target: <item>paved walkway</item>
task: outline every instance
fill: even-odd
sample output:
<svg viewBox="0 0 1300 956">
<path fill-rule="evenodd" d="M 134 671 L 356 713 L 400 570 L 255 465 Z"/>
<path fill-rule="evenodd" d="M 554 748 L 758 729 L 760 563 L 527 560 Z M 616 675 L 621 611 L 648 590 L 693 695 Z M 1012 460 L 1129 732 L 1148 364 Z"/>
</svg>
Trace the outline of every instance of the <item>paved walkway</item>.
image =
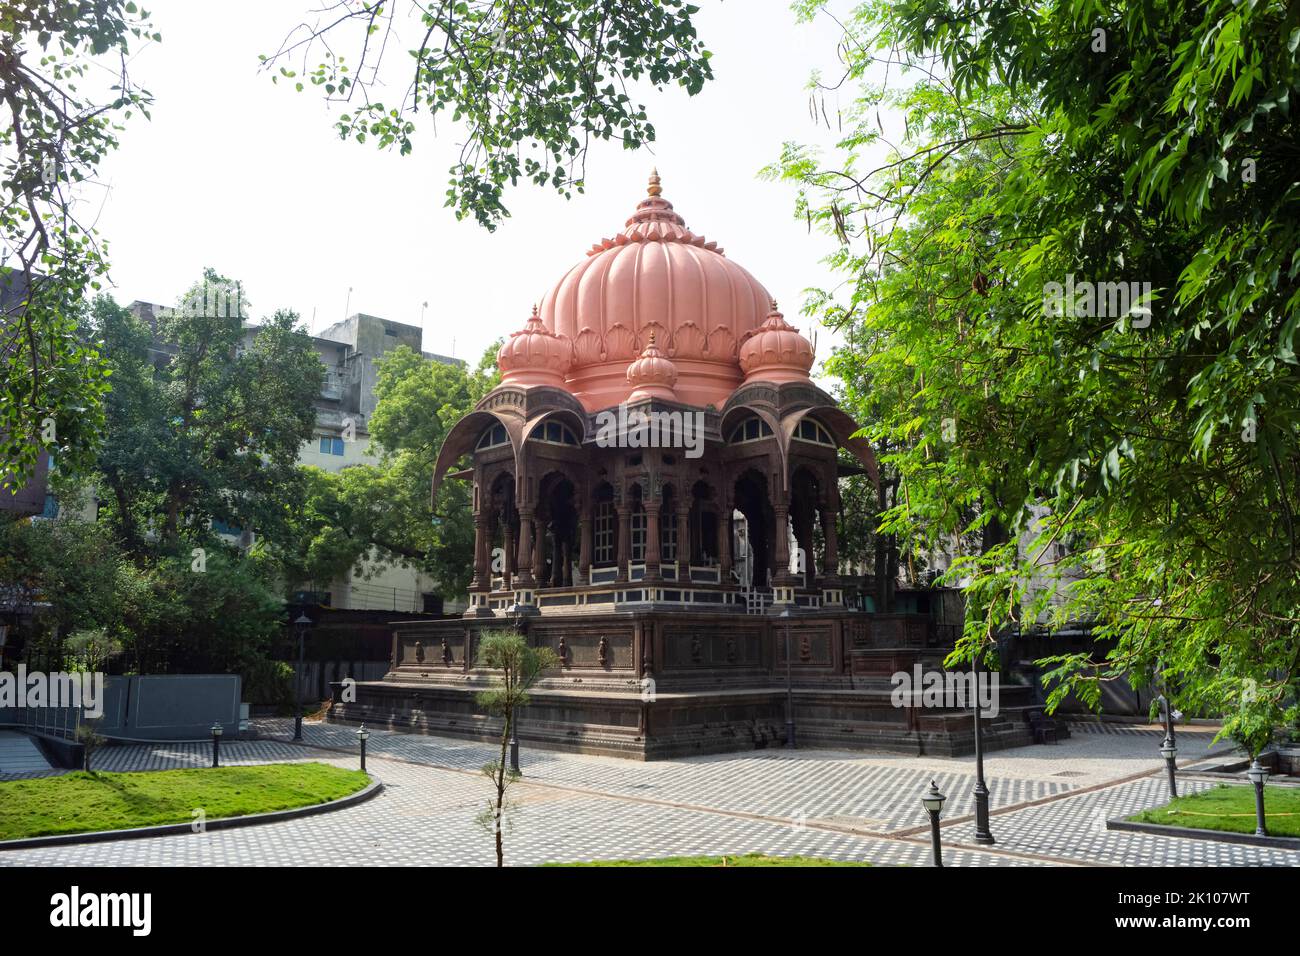
<svg viewBox="0 0 1300 956">
<path fill-rule="evenodd" d="M 0 778 L 15 776 L 24 776 L 33 775 L 52 769 L 33 739 L 25 734 L 12 731 L 0 730 Z"/>
<path fill-rule="evenodd" d="M 931 851 L 920 796 L 932 778 L 950 798 L 945 809 L 945 859 L 948 865 L 1300 865 L 1298 852 L 1106 831 L 1103 820 L 1163 802 L 1165 790 L 1157 752 L 1161 733 L 1153 728 L 1124 733 L 1084 732 L 1062 743 L 995 752 L 986 761 L 997 845 L 990 850 L 969 844 L 973 761 L 810 750 L 771 750 L 648 763 L 523 749 L 524 780 L 511 791 L 517 807 L 506 842 L 507 862 L 521 865 L 570 860 L 755 852 L 816 855 L 889 864 L 927 865 Z M 0 853 L 0 865 L 365 865 L 396 864 L 492 865 L 492 840 L 472 822 L 491 792 L 479 769 L 494 755 L 484 743 L 375 731 L 369 740 L 369 767 L 387 786 L 382 796 L 354 808 L 278 824 L 186 835 Z M 313 759 L 356 766 L 355 727 L 308 723 L 301 746 L 289 742 L 290 721 L 259 721 L 260 740 L 223 742 L 223 764 Z M 206 744 L 112 747 L 97 755 L 98 770 L 207 766 L 211 748 Z M 1205 757 L 1212 733 L 1179 728 L 1179 748 L 1190 764 Z M 1214 786 L 1210 781 L 1183 779 L 1184 793 Z"/>
</svg>

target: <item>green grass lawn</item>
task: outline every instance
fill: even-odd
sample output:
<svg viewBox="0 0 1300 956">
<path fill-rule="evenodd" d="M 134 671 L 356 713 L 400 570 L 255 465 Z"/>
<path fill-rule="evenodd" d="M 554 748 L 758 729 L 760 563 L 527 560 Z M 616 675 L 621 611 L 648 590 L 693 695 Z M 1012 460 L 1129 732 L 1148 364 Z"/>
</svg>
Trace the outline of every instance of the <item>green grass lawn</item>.
<svg viewBox="0 0 1300 956">
<path fill-rule="evenodd" d="M 207 820 L 320 804 L 355 792 L 366 786 L 370 779 L 363 773 L 318 763 L 296 763 L 267 765 L 120 773 L 75 772 L 56 777 L 0 782 L 0 839 L 7 839 L 194 822 L 194 809 L 202 808 Z"/>
<path fill-rule="evenodd" d="M 545 866 L 600 867 L 865 867 L 873 865 L 865 862 L 849 862 L 802 856 L 781 857 L 753 853 L 733 856 L 683 856 L 644 860 L 627 860 L 562 863 L 549 863 Z"/>
<path fill-rule="evenodd" d="M 1131 821 L 1251 834 L 1255 833 L 1255 804 L 1253 786 L 1221 784 L 1211 790 L 1177 798 L 1166 805 L 1146 810 L 1127 818 Z M 1266 825 L 1270 835 L 1300 837 L 1300 789 L 1265 786 Z"/>
</svg>

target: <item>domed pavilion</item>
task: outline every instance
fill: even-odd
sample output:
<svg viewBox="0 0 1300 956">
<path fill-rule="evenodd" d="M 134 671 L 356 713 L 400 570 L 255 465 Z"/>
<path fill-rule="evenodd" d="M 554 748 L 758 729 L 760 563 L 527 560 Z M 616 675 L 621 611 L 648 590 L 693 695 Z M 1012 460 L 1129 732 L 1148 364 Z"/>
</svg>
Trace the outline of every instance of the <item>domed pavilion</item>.
<svg viewBox="0 0 1300 956">
<path fill-rule="evenodd" d="M 809 377 L 814 360 L 812 343 L 786 322 L 762 284 L 714 243 L 691 231 L 663 194 L 657 174 L 622 231 L 597 243 L 567 272 L 499 350 L 502 383 L 450 431 L 436 463 L 433 491 L 459 461 L 472 458 L 476 529 L 475 565 L 469 616 L 500 615 L 511 605 L 542 613 L 647 604 L 732 611 L 758 606 L 840 607 L 844 600 L 837 573 L 836 524 L 841 447 L 872 475 L 876 469 L 868 443 L 852 437 L 857 427 Z"/>
<path fill-rule="evenodd" d="M 474 736 L 491 732 L 472 696 L 488 679 L 474 664 L 477 635 L 486 627 L 519 626 L 533 643 L 553 647 L 563 663 L 541 683 L 518 727 L 524 742 L 642 758 L 763 746 L 785 739 L 788 678 L 803 741 L 914 750 L 925 737 L 933 753 L 962 750 L 942 725 L 891 707 L 880 673 L 919 661 L 934 621 L 886 619 L 846 605 L 838 554 L 839 479 L 848 472 L 877 476 L 871 449 L 849 416 L 811 378 L 814 347 L 782 314 L 763 283 L 688 225 L 663 194 L 657 172 L 622 230 L 596 243 L 544 296 L 498 351 L 501 383 L 449 431 L 435 463 L 432 490 L 448 479 L 472 482 L 475 538 L 470 604 L 462 620 L 395 624 L 392 668 L 383 681 L 360 684 L 356 703 L 336 703 L 333 717 Z"/>
</svg>

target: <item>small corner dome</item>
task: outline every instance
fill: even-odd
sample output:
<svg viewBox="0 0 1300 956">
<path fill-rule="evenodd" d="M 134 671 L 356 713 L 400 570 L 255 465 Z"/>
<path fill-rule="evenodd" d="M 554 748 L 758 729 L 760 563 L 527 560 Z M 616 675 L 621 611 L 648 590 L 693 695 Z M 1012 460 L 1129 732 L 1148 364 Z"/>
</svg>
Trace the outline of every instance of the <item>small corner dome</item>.
<svg viewBox="0 0 1300 956">
<path fill-rule="evenodd" d="M 532 314 L 521 330 L 514 332 L 498 351 L 497 362 L 502 374 L 501 384 L 524 386 L 546 385 L 564 387 L 566 373 L 571 365 L 572 349 L 569 340 L 545 327 L 538 314 L 538 308 L 534 306 Z"/>
</svg>

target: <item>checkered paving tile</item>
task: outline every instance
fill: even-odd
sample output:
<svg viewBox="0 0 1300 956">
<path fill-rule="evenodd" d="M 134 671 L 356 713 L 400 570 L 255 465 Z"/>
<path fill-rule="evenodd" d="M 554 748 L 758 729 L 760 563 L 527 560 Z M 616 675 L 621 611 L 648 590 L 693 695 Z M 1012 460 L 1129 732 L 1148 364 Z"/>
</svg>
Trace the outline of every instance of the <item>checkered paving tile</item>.
<svg viewBox="0 0 1300 956">
<path fill-rule="evenodd" d="M 1106 735 L 990 755 L 987 764 L 993 807 L 992 828 L 999 844 L 991 851 L 970 844 L 972 825 L 956 818 L 972 812 L 972 761 L 819 751 L 762 751 L 650 763 L 523 749 L 524 780 L 511 791 L 517 806 L 507 844 L 507 863 L 520 865 L 577 860 L 752 853 L 815 855 L 885 864 L 928 865 L 930 852 L 919 796 L 932 778 L 948 796 L 944 836 L 947 865 L 1115 864 L 1177 866 L 1300 866 L 1300 852 L 1106 831 L 1104 820 L 1164 802 L 1164 784 L 1146 734 Z M 0 865 L 493 865 L 493 841 L 473 821 L 491 791 L 477 770 L 495 754 L 483 743 L 377 731 L 369 738 L 369 768 L 385 782 L 385 792 L 367 803 L 322 815 L 274 824 L 204 833 L 0 853 Z M 258 721 L 259 739 L 223 742 L 223 764 L 315 759 L 344 766 L 357 765 L 355 727 L 307 723 L 302 745 L 290 743 L 290 721 Z M 141 770 L 209 765 L 209 743 L 106 747 L 95 758 L 101 770 Z M 1190 777 L 1182 785 L 1186 793 L 1213 785 Z"/>
</svg>

